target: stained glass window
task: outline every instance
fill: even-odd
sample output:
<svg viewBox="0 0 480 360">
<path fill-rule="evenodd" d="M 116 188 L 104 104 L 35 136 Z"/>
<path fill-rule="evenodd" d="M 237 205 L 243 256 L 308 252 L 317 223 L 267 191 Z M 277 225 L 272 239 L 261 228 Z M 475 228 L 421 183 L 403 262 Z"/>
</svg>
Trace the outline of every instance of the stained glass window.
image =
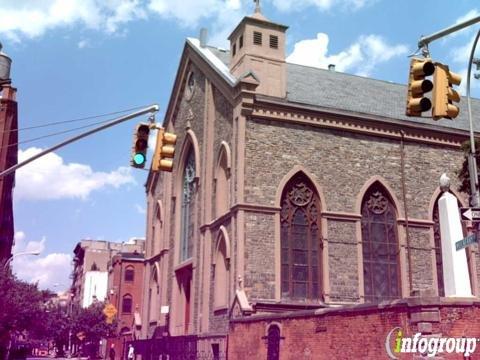
<svg viewBox="0 0 480 360">
<path fill-rule="evenodd" d="M 181 204 L 182 204 L 181 211 L 181 239 L 180 260 L 183 261 L 192 257 L 193 247 L 193 230 L 194 208 L 193 203 L 195 187 L 194 185 L 195 175 L 195 164 L 194 153 L 192 149 L 190 149 L 185 166 L 183 177 L 182 199 Z"/>
<path fill-rule="evenodd" d="M 362 205 L 362 216 L 361 223 L 363 247 L 364 291 L 366 302 L 377 302 L 385 300 L 392 300 L 400 297 L 399 249 L 398 242 L 396 213 L 395 208 L 384 188 L 378 184 L 374 184 L 365 195 Z"/>
<path fill-rule="evenodd" d="M 282 197 L 281 222 L 281 289 L 282 297 L 298 300 L 313 299 L 321 299 L 321 255 L 320 222 L 319 215 L 320 203 L 318 195 L 309 179 L 304 175 L 300 173 L 289 181 L 284 190 Z"/>
</svg>

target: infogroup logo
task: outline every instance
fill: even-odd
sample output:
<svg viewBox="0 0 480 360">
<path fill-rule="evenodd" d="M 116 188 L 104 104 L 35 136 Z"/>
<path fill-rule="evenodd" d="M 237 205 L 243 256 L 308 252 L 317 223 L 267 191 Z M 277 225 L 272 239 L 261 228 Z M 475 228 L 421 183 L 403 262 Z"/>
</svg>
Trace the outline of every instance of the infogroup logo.
<svg viewBox="0 0 480 360">
<path fill-rule="evenodd" d="M 399 359 L 398 355 L 402 353 L 418 353 L 430 357 L 434 357 L 438 354 L 445 353 L 453 353 L 462 354 L 466 357 L 470 355 L 475 351 L 477 343 L 477 338 L 468 338 L 464 337 L 460 338 L 450 338 L 430 336 L 424 336 L 420 333 L 416 333 L 413 337 L 404 337 L 404 333 L 400 327 L 394 327 L 387 335 L 385 343 L 386 352 L 390 359 Z"/>
</svg>

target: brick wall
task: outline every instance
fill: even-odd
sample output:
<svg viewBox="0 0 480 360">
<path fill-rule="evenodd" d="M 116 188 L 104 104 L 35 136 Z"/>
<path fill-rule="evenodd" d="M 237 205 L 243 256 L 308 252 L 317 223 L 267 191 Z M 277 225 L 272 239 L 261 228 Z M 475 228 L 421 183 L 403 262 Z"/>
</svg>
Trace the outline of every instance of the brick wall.
<svg viewBox="0 0 480 360">
<path fill-rule="evenodd" d="M 281 328 L 280 353 L 280 360 L 293 359 L 329 359 L 347 360 L 356 359 L 388 359 L 385 347 L 387 334 L 395 327 L 401 327 L 405 337 L 410 337 L 419 332 L 425 335 L 433 335 L 443 337 L 480 337 L 480 324 L 477 320 L 480 315 L 480 302 L 441 302 L 437 299 L 411 298 L 392 305 L 376 306 L 359 305 L 346 309 L 333 309 L 298 313 L 236 320 L 231 322 L 228 343 L 228 359 L 267 359 L 267 342 L 265 338 L 269 325 L 276 324 Z M 436 358 L 449 359 L 464 359 L 456 354 L 442 354 Z M 419 359 L 418 354 L 401 354 L 400 359 Z M 480 359 L 480 345 L 470 359 Z"/>
</svg>

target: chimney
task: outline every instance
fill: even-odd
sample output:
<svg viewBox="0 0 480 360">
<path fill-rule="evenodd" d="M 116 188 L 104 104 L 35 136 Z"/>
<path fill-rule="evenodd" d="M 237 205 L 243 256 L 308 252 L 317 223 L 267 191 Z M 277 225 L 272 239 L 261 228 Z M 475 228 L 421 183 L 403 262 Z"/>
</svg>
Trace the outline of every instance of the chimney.
<svg viewBox="0 0 480 360">
<path fill-rule="evenodd" d="M 328 70 L 334 72 L 335 72 L 335 64 L 329 64 L 328 66 Z"/>
<path fill-rule="evenodd" d="M 201 28 L 200 31 L 200 47 L 204 48 L 205 46 L 206 48 L 207 42 L 208 30 L 205 28 Z"/>
</svg>

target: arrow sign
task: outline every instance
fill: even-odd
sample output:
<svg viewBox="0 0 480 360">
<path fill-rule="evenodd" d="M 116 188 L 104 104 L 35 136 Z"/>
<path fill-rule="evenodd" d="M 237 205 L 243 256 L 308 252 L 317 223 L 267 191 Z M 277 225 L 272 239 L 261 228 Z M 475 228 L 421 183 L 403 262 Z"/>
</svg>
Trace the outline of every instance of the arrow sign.
<svg viewBox="0 0 480 360">
<path fill-rule="evenodd" d="M 456 249 L 458 251 L 463 249 L 467 246 L 475 243 L 476 241 L 476 235 L 474 234 L 470 234 L 472 235 L 469 235 L 463 239 L 455 243 Z"/>
<path fill-rule="evenodd" d="M 466 220 L 475 221 L 480 221 L 480 208 L 460 208 L 462 219 Z"/>
</svg>

